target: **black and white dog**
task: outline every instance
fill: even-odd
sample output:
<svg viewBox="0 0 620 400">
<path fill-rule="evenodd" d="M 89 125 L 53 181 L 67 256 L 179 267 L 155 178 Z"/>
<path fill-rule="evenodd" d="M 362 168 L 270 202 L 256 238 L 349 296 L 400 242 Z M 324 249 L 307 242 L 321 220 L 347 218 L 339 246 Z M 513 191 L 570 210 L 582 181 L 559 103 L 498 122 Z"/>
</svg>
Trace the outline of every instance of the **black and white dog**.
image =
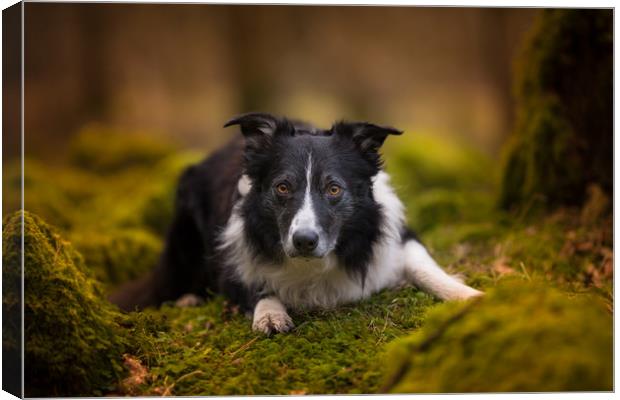
<svg viewBox="0 0 620 400">
<path fill-rule="evenodd" d="M 304 123 L 261 113 L 250 113 L 230 120 L 225 126 L 239 125 L 243 134 L 199 164 L 186 170 L 179 181 L 175 214 L 160 263 L 150 275 L 127 285 L 111 299 L 126 310 L 153 305 L 191 293 L 203 296 L 209 293 L 224 294 L 247 311 L 253 311 L 253 329 L 264 333 L 285 332 L 294 327 L 286 309 L 326 308 L 363 299 L 380 290 L 409 282 L 442 299 L 463 299 L 482 294 L 443 271 L 431 257 L 425 248 L 406 227 L 403 206 L 390 184 L 389 176 L 383 170 L 378 150 L 388 135 L 400 135 L 400 131 L 367 123 L 336 122 L 328 131 Z"/>
</svg>

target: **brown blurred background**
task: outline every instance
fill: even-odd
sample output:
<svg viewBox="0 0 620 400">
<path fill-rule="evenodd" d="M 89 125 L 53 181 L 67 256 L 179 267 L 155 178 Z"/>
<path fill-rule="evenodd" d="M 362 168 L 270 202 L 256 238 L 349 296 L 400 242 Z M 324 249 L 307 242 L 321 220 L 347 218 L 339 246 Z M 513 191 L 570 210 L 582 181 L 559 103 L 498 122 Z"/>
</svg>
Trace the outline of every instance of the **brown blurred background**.
<svg viewBox="0 0 620 400">
<path fill-rule="evenodd" d="M 69 140 L 81 127 L 94 122 L 128 131 L 148 132 L 170 138 L 182 145 L 209 149 L 225 140 L 232 133 L 220 128 L 230 116 L 253 109 L 299 117 L 327 127 L 335 119 L 361 119 L 392 125 L 407 130 L 460 137 L 494 157 L 512 128 L 511 71 L 514 57 L 538 10 L 521 9 L 370 7 L 256 6 L 112 4 L 25 4 L 25 129 L 27 154 L 52 160 L 61 156 Z"/>
</svg>

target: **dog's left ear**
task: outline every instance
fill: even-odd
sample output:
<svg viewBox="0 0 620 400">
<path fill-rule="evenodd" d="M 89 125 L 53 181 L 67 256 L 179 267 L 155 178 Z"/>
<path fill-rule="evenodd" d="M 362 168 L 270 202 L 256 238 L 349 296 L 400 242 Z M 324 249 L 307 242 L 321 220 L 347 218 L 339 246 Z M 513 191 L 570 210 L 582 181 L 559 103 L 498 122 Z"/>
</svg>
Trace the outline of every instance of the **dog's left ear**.
<svg viewBox="0 0 620 400">
<path fill-rule="evenodd" d="M 332 128 L 332 133 L 350 137 L 356 144 L 363 153 L 377 153 L 388 135 L 401 135 L 403 132 L 397 129 L 390 127 L 385 127 L 365 122 L 355 122 L 351 123 L 347 122 L 338 122 Z"/>
</svg>

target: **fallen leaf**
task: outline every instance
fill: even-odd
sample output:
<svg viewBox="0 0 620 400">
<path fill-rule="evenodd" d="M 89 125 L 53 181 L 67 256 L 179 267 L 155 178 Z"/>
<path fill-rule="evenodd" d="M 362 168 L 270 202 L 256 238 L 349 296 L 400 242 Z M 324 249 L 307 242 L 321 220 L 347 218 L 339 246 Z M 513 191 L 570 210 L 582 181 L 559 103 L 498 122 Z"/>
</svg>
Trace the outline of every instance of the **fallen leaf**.
<svg viewBox="0 0 620 400">
<path fill-rule="evenodd" d="M 581 242 L 576 244 L 576 249 L 581 252 L 587 252 L 592 250 L 594 246 L 594 243 L 590 241 L 586 241 L 588 242 Z"/>
<path fill-rule="evenodd" d="M 603 263 L 602 270 L 603 276 L 606 278 L 612 278 L 613 274 L 613 259 L 606 259 Z"/>
<path fill-rule="evenodd" d="M 148 372 L 147 368 L 143 366 L 140 360 L 130 355 L 126 354 L 123 357 L 123 362 L 129 371 L 129 375 L 121 381 L 120 388 L 122 393 L 132 395 L 138 394 L 137 387 L 147 382 L 148 376 Z"/>
</svg>

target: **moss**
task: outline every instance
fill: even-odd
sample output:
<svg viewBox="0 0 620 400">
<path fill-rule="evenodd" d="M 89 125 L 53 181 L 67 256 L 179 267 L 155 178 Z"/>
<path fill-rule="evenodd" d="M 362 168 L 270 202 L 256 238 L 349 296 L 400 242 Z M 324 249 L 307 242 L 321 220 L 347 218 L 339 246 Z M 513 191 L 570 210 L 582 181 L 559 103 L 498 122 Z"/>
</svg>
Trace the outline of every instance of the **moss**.
<svg viewBox="0 0 620 400">
<path fill-rule="evenodd" d="M 24 212 L 24 262 L 25 300 L 24 304 L 25 336 L 25 384 L 26 396 L 98 395 L 108 388 L 123 371 L 120 361 L 125 342 L 118 323 L 119 314 L 114 307 L 104 299 L 98 285 L 90 277 L 81 257 L 68 242 L 61 239 L 57 232 L 33 214 Z M 17 212 L 7 217 L 3 229 L 3 240 L 4 268 L 13 278 L 20 273 L 20 257 L 16 256 L 20 251 L 21 231 L 21 213 Z"/>
<path fill-rule="evenodd" d="M 406 136 L 400 137 L 396 140 L 386 143 L 384 150 L 387 170 L 393 178 L 397 186 L 411 192 L 416 192 L 432 188 L 465 189 L 475 189 L 486 188 L 493 183 L 493 176 L 489 174 L 491 163 L 489 159 L 465 143 L 461 143 L 456 139 L 450 139 L 416 132 L 412 132 Z"/>
<path fill-rule="evenodd" d="M 607 194 L 612 191 L 613 107 L 613 70 L 613 14 L 611 10 L 588 10 L 550 9 L 544 11 L 529 38 L 519 62 L 516 75 L 517 119 L 514 134 L 505 151 L 499 204 L 505 208 L 531 207 L 533 202 L 549 207 L 561 205 L 581 205 L 585 198 L 586 187 L 593 183 L 599 184 Z"/>
<path fill-rule="evenodd" d="M 147 167 L 133 167 L 108 176 L 102 176 L 91 172 L 64 166 L 45 166 L 33 159 L 25 159 L 24 193 L 25 209 L 40 215 L 64 233 L 77 232 L 83 235 L 94 232 L 104 232 L 125 228 L 147 229 L 158 235 L 163 235 L 172 217 L 176 183 L 183 169 L 199 160 L 203 156 L 197 152 L 183 151 L 163 158 Z M 7 213 L 21 209 L 21 170 L 19 162 L 8 165 L 3 175 L 8 194 L 3 205 L 3 211 Z"/>
<path fill-rule="evenodd" d="M 536 218 L 521 218 L 509 213 L 499 213 L 475 223 L 445 223 L 425 233 L 423 240 L 440 264 L 451 270 L 465 274 L 469 282 L 477 287 L 492 287 L 507 276 L 519 275 L 526 279 L 539 279 L 548 281 L 568 292 L 579 293 L 586 291 L 599 294 L 613 309 L 613 233 L 612 216 L 607 213 L 600 215 L 608 206 L 608 199 L 598 197 L 600 192 L 594 190 L 590 204 L 582 209 L 566 208 L 547 215 L 541 215 Z M 590 218 L 599 213 L 597 218 L 584 222 L 585 214 Z"/>
<path fill-rule="evenodd" d="M 251 321 L 219 297 L 199 307 L 181 309 L 167 306 L 158 311 L 146 311 L 150 314 L 164 319 L 167 329 L 159 328 L 136 353 L 149 370 L 149 381 L 141 390 L 141 395 L 203 395 L 321 393 L 371 393 L 377 390 L 383 367 L 376 362 L 383 353 L 385 343 L 420 327 L 427 309 L 437 302 L 431 297 L 412 288 L 397 291 L 384 291 L 361 303 L 340 307 L 334 310 L 292 314 L 297 327 L 291 334 L 266 337 L 251 330 Z"/>
<path fill-rule="evenodd" d="M 94 273 L 95 278 L 111 287 L 143 275 L 152 269 L 157 263 L 162 247 L 161 239 L 146 230 L 137 228 L 126 228 L 102 232 L 87 232 L 79 231 L 71 236 L 72 243 L 85 259 L 85 263 Z"/>
<path fill-rule="evenodd" d="M 406 207 L 409 225 L 418 232 L 424 232 L 446 222 L 460 222 L 464 223 L 478 221 L 493 212 L 493 203 L 490 194 L 494 189 L 495 177 L 489 173 L 491 162 L 488 158 L 465 144 L 443 138 L 414 133 L 409 137 L 399 138 L 398 142 L 394 141 L 387 143 L 385 148 L 386 168 L 392 177 L 394 186 Z"/>
<path fill-rule="evenodd" d="M 107 231 L 119 228 L 131 228 L 146 229 L 158 235 L 163 236 L 172 218 L 176 185 L 181 172 L 189 165 L 198 161 L 202 157 L 194 152 L 182 152 L 164 158 L 149 168 L 135 168 L 115 174 L 114 177 L 107 177 L 103 179 L 98 190 L 98 195 L 91 200 L 82 204 L 82 208 L 89 210 L 80 215 L 80 226 L 76 229 L 86 232 L 94 230 L 100 230 Z"/>
<path fill-rule="evenodd" d="M 393 367 L 387 374 L 385 389 L 393 393 L 443 392 L 570 391 L 581 390 L 585 391 L 612 390 L 612 318 L 597 301 L 583 297 L 570 298 L 551 288 L 542 285 L 514 283 L 501 285 L 478 301 L 462 304 L 445 304 L 430 312 L 424 326 L 419 332 L 391 344 L 385 362 Z"/>
<path fill-rule="evenodd" d="M 53 347 L 79 350 L 55 355 L 59 367 L 54 369 L 41 361 L 41 370 L 52 369 L 49 386 L 38 386 L 39 394 L 98 394 L 163 395 L 368 393 L 379 392 L 389 363 L 385 363 L 386 344 L 422 329 L 427 334 L 434 325 L 426 320 L 428 311 L 436 307 L 437 300 L 412 288 L 384 291 L 362 302 L 327 311 L 293 314 L 297 328 L 290 334 L 267 338 L 252 332 L 250 321 L 219 297 L 199 307 L 181 309 L 166 305 L 160 309 L 122 315 L 102 300 L 100 281 L 109 287 L 139 274 L 155 262 L 165 228 L 170 220 L 177 177 L 187 165 L 198 161 L 203 154 L 181 152 L 148 161 L 132 162 L 112 173 L 89 169 L 43 166 L 32 161 L 33 168 L 26 168 L 32 180 L 26 202 L 57 222 L 84 259 L 34 216 L 29 215 L 30 226 L 38 227 L 37 244 L 37 254 L 46 254 L 36 261 L 45 265 L 36 282 L 71 282 L 71 297 L 61 286 L 47 289 L 60 300 L 47 300 L 50 307 L 38 309 L 32 323 L 42 320 L 41 329 L 30 328 Z M 546 280 L 567 291 L 593 293 L 612 310 L 612 235 L 609 197 L 601 187 L 591 186 L 588 204 L 582 209 L 563 210 L 536 218 L 493 210 L 492 195 L 494 189 L 491 162 L 465 146 L 429 136 L 413 135 L 397 145 L 386 147 L 387 168 L 393 175 L 395 185 L 407 207 L 412 227 L 424 231 L 423 239 L 439 262 L 450 271 L 462 273 L 475 287 L 490 288 L 518 276 L 526 280 Z M 531 292 L 515 288 L 515 297 L 490 295 L 493 304 L 483 306 L 481 325 L 496 313 L 502 324 L 507 318 L 503 312 L 515 308 L 531 311 L 531 303 L 516 297 L 530 298 Z M 135 388 L 117 384 L 124 373 L 120 366 L 123 350 L 133 362 L 145 366 L 145 376 Z M 491 343 L 499 346 L 512 340 L 516 347 L 525 333 L 524 347 L 531 342 L 521 324 L 513 329 L 515 337 L 491 336 Z M 75 321 L 66 322 L 66 311 L 84 298 L 86 306 L 75 313 Z M 12 234 L 13 246 L 4 253 L 17 260 L 18 237 Z M 16 268 L 10 269 L 14 276 L 3 284 L 20 283 Z M 72 329 L 71 334 L 52 338 L 50 332 L 66 332 L 62 329 Z M 53 265 L 71 264 L 62 275 Z M 597 339 L 611 328 L 598 326 Z M 562 327 L 574 320 L 570 311 L 565 322 L 557 323 Z M 522 350 L 530 356 L 540 349 L 529 347 Z M 79 388 L 66 383 L 67 377 L 75 378 Z M 455 310 L 459 305 L 445 305 L 440 309 Z M 63 249 L 58 256 L 46 247 Z M 100 352 L 88 351 L 89 346 L 102 347 Z M 74 367 L 65 367 L 72 353 Z M 28 294 L 38 301 L 41 297 L 34 291 Z M 83 296 L 85 286 L 94 297 Z M 100 333 L 114 332 L 114 340 Z M 429 364 L 425 373 L 432 374 L 435 369 Z M 79 336 L 79 346 L 68 343 Z M 13 231 L 18 232 L 16 221 L 12 221 Z M 552 329 L 545 322 L 540 329 Z M 463 376 L 477 372 L 467 369 Z M 548 305 L 543 299 L 542 314 Z M 3 305 L 16 308 L 10 301 Z M 447 352 L 455 346 L 443 346 Z M 93 334 L 83 336 L 89 328 Z"/>
<path fill-rule="evenodd" d="M 425 232 L 439 225 L 447 223 L 464 223 L 472 221 L 479 221 L 489 217 L 493 210 L 493 204 L 488 192 L 471 190 L 463 191 L 436 188 L 423 191 L 413 199 L 407 202 L 408 206 L 407 211 L 409 218 L 410 225 L 420 232 Z"/>
<path fill-rule="evenodd" d="M 2 389 L 19 397 L 22 392 L 21 384 L 22 376 L 20 367 L 22 363 L 21 326 L 22 308 L 22 286 L 21 261 L 22 257 L 21 246 L 21 226 L 20 213 L 12 217 L 3 218 L 2 265 L 2 358 L 3 375 Z"/>
<path fill-rule="evenodd" d="M 174 201 L 178 180 L 181 174 L 187 167 L 200 161 L 205 156 L 199 152 L 184 151 L 165 158 L 155 165 L 152 172 L 156 179 L 153 180 L 149 186 L 146 194 L 141 200 L 138 206 L 138 213 L 141 224 L 158 234 L 163 235 L 172 220 L 174 208 Z"/>
<path fill-rule="evenodd" d="M 52 224 L 64 230 L 70 229 L 75 223 L 76 219 L 80 217 L 79 205 L 93 198 L 98 191 L 102 182 L 96 177 L 91 176 L 75 169 L 58 166 L 46 166 L 36 160 L 28 158 L 24 162 L 24 204 L 26 209 L 41 215 Z M 3 211 L 5 215 L 21 209 L 21 165 L 18 160 L 5 166 L 3 176 L 7 190 L 7 194 L 3 202 Z"/>
<path fill-rule="evenodd" d="M 108 174 L 138 166 L 145 167 L 151 166 L 166 156 L 171 154 L 177 149 L 171 144 L 166 142 L 162 139 L 155 139 L 151 136 L 133 132 L 126 132 L 107 129 L 100 126 L 90 126 L 85 128 L 75 137 L 70 145 L 70 161 L 77 167 L 99 174 Z"/>
</svg>

